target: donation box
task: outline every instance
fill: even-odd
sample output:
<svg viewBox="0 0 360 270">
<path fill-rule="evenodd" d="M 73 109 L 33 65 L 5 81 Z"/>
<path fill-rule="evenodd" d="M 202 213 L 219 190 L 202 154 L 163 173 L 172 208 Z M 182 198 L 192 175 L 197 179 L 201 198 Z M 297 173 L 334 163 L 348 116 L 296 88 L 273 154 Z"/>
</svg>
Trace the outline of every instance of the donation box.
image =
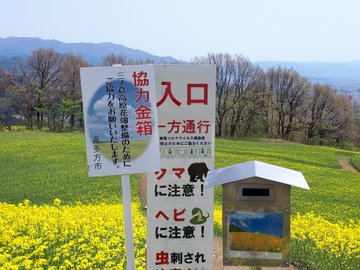
<svg viewBox="0 0 360 270">
<path fill-rule="evenodd" d="M 288 267 L 290 263 L 290 197 L 291 185 L 306 189 L 310 189 L 301 172 L 296 171 L 256 161 L 251 161 L 227 167 L 218 169 L 209 172 L 205 182 L 205 187 L 210 187 L 221 184 L 222 188 L 223 240 L 223 264 L 231 266 L 249 266 Z"/>
</svg>

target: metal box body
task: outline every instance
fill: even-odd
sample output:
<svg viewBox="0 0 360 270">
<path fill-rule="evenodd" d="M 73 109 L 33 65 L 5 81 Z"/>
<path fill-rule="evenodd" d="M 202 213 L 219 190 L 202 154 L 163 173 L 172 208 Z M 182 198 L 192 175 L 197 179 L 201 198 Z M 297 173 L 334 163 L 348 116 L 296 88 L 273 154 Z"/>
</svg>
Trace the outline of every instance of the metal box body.
<svg viewBox="0 0 360 270">
<path fill-rule="evenodd" d="M 231 266 L 270 266 L 285 267 L 289 265 L 290 261 L 290 196 L 291 186 L 289 185 L 257 177 L 253 177 L 227 183 L 222 185 L 223 211 L 223 249 L 224 251 L 223 264 Z"/>
</svg>

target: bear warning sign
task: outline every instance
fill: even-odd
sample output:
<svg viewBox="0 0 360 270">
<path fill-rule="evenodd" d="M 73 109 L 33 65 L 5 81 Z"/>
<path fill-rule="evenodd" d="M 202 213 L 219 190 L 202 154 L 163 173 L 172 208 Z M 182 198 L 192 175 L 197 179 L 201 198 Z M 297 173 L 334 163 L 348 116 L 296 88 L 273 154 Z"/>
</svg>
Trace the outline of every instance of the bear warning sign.
<svg viewBox="0 0 360 270">
<path fill-rule="evenodd" d="M 167 270 L 212 269 L 213 247 L 213 189 L 204 189 L 204 181 L 209 170 L 214 168 L 215 100 L 215 66 L 211 65 L 204 66 L 184 65 L 155 65 L 156 89 L 161 165 L 161 170 L 148 174 L 147 181 L 147 196 L 148 200 L 147 217 L 147 269 L 151 270 L 162 269 Z"/>
</svg>

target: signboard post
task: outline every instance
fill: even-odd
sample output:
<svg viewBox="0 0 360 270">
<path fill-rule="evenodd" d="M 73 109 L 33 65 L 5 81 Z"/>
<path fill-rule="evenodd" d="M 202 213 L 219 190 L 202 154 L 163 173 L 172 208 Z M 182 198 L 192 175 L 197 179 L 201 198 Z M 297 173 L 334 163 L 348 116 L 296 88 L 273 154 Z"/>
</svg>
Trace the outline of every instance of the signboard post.
<svg viewBox="0 0 360 270">
<path fill-rule="evenodd" d="M 173 65 L 156 65 L 155 69 L 159 135 L 160 143 L 161 169 L 149 174 L 147 178 L 147 270 L 169 270 L 173 269 L 182 270 L 194 269 L 203 270 L 212 269 L 213 249 L 213 189 L 204 189 L 204 181 L 208 171 L 214 168 L 215 101 L 215 82 L 216 78 L 215 66 Z"/>
<path fill-rule="evenodd" d="M 155 89 L 154 66 L 150 65 L 140 65 L 136 66 L 124 66 L 81 68 L 81 81 L 82 89 L 88 166 L 89 176 L 121 175 L 123 198 L 127 264 L 127 270 L 135 270 L 132 223 L 130 179 L 128 174 L 158 171 L 160 167 L 159 145 Z"/>
<path fill-rule="evenodd" d="M 124 215 L 125 235 L 126 248 L 127 264 L 127 269 L 130 270 L 135 270 L 134 244 L 132 223 L 131 200 L 131 196 L 130 179 L 129 175 L 122 175 L 121 178 L 122 190 Z"/>
</svg>

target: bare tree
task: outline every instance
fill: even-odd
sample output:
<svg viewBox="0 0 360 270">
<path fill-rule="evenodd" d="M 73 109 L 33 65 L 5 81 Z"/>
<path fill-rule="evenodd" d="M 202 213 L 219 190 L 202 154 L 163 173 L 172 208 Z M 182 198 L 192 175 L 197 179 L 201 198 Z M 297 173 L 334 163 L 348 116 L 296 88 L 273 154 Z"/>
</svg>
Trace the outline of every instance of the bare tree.
<svg viewBox="0 0 360 270">
<path fill-rule="evenodd" d="M 325 128 L 326 119 L 329 113 L 331 113 L 333 105 L 333 100 L 336 94 L 335 91 L 329 85 L 315 84 L 312 88 L 311 94 L 309 97 L 308 104 L 309 110 L 308 110 L 307 133 L 307 139 L 309 144 L 316 138 L 322 141 L 326 133 Z"/>
<path fill-rule="evenodd" d="M 354 106 L 355 118 L 355 144 L 358 146 L 360 146 L 360 110 L 359 106 Z"/>
<path fill-rule="evenodd" d="M 308 81 L 302 77 L 293 69 L 283 69 L 279 67 L 277 68 L 270 68 L 267 72 L 267 85 L 269 89 L 275 96 L 275 101 L 274 108 L 277 114 L 277 121 L 276 126 L 277 130 L 277 134 L 280 138 L 289 139 L 289 135 L 294 131 L 300 130 L 304 128 L 304 124 L 305 116 L 300 114 L 303 112 L 302 107 L 309 91 L 310 85 Z"/>
<path fill-rule="evenodd" d="M 63 60 L 60 54 L 51 49 L 39 49 L 32 52 L 23 65 L 20 65 L 20 71 L 23 78 L 23 84 L 26 89 L 34 94 L 37 99 L 33 108 L 36 112 L 37 127 L 42 128 L 44 113 L 49 105 L 53 102 L 54 93 L 57 89 L 60 83 L 60 73 L 62 66 L 62 62 Z"/>
<path fill-rule="evenodd" d="M 6 91 L 6 89 L 9 85 L 9 76 L 10 76 L 5 70 L 0 67 L 0 126 L 3 125 L 6 129 L 11 130 L 11 127 L 8 121 L 8 114 L 9 114 L 13 111 L 11 106 L 11 102 Z"/>
<path fill-rule="evenodd" d="M 229 112 L 234 106 L 237 101 L 235 97 L 235 90 L 237 85 L 238 85 L 237 81 L 235 64 L 234 60 L 231 55 L 227 54 L 209 54 L 205 57 L 198 57 L 193 59 L 192 62 L 196 64 L 216 64 L 216 113 L 217 135 L 221 137 L 221 136 L 225 135 L 224 128 L 225 130 L 225 123 L 226 117 Z"/>
<path fill-rule="evenodd" d="M 17 76 L 13 73 L 2 70 L 1 75 L 2 86 L 6 97 L 7 97 L 11 105 L 11 111 L 24 117 L 26 121 L 26 129 L 32 129 L 33 125 L 32 124 L 32 118 L 35 111 L 34 107 L 36 102 L 35 96 L 31 88 L 27 87 L 24 83 L 23 77 Z"/>
<path fill-rule="evenodd" d="M 68 53 L 63 63 L 63 66 L 61 72 L 61 81 L 62 79 L 61 87 L 59 93 L 59 97 L 61 101 L 60 105 L 61 109 L 60 130 L 63 130 L 64 126 L 64 121 L 69 118 L 69 124 L 71 129 L 74 128 L 75 124 L 76 117 L 78 117 L 79 127 L 83 127 L 82 108 L 81 88 L 80 81 L 80 68 L 89 66 L 88 62 L 84 58 L 80 56 L 73 55 L 72 53 Z"/>
<path fill-rule="evenodd" d="M 313 143 L 335 145 L 341 146 L 343 144 L 348 141 L 352 141 L 356 139 L 356 121 L 355 114 L 351 100 L 344 96 L 338 95 L 334 89 L 330 85 L 315 84 L 312 89 L 312 92 L 308 104 L 308 118 L 307 137 L 308 143 Z"/>
<path fill-rule="evenodd" d="M 246 109 L 246 113 L 244 119 L 244 126 L 243 135 L 247 137 L 251 135 L 266 135 L 269 127 L 267 121 L 271 103 L 272 94 L 267 90 L 266 85 L 266 79 L 265 72 L 260 69 L 255 78 L 254 85 L 251 90 L 247 92 L 246 102 L 245 105 Z"/>
<path fill-rule="evenodd" d="M 350 99 L 345 96 L 339 95 L 335 95 L 333 102 L 332 111 L 327 114 L 328 122 L 328 134 L 330 138 L 334 141 L 337 146 L 344 146 L 345 143 L 354 141 L 356 134 L 355 132 L 356 128 L 356 122 L 355 115 L 353 109 L 353 105 Z"/>
<path fill-rule="evenodd" d="M 140 59 L 128 58 L 124 56 L 112 54 L 108 54 L 103 58 L 102 63 L 103 66 L 122 65 L 131 65 L 148 64 L 152 64 L 156 62 L 161 63 L 166 63 L 163 61 L 156 61 L 152 59 Z M 174 60 L 171 64 L 180 63 L 180 61 Z"/>
<path fill-rule="evenodd" d="M 112 54 L 108 54 L 103 58 L 102 63 L 103 66 L 111 66 L 117 64 L 125 65 L 128 64 L 128 59 L 126 57 L 119 55 Z"/>
<path fill-rule="evenodd" d="M 254 117 L 258 114 L 259 110 L 258 103 L 259 99 L 259 95 L 262 89 L 260 77 L 263 73 L 263 70 L 253 64 L 246 58 L 242 56 L 235 56 L 234 60 L 235 70 L 234 79 L 236 83 L 232 100 L 234 104 L 231 109 L 229 128 L 229 136 L 233 138 L 242 126 L 245 137 L 250 131 Z"/>
</svg>

